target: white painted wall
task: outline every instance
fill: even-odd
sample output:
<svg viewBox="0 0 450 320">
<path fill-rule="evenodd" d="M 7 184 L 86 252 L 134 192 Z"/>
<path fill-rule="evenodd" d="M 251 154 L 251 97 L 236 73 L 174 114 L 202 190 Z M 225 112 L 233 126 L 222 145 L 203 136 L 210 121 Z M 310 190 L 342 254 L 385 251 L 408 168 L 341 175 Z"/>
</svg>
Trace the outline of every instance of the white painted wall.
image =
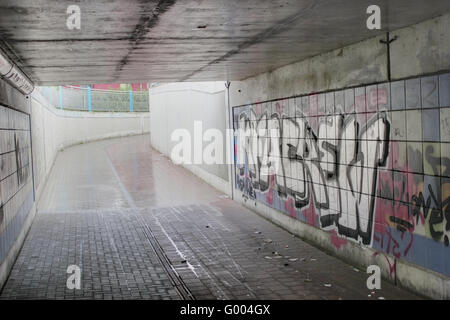
<svg viewBox="0 0 450 320">
<path fill-rule="evenodd" d="M 149 89 L 151 143 L 153 147 L 170 158 L 172 149 L 178 142 L 171 141 L 171 135 L 174 130 L 183 128 L 188 130 L 193 138 L 194 130 L 194 121 L 202 121 L 203 132 L 210 128 L 215 128 L 220 130 L 225 138 L 225 133 L 227 114 L 227 110 L 225 97 L 226 93 L 224 82 L 187 82 L 183 83 L 177 83 L 163 84 Z M 199 165 L 185 165 L 183 166 L 218 189 L 228 194 L 230 193 L 230 185 L 228 175 L 228 166 L 224 164 L 214 164 L 210 165 L 203 164 Z M 225 139 L 224 141 L 223 151 L 225 156 Z M 192 156 L 194 146 L 192 140 Z"/>
<path fill-rule="evenodd" d="M 70 146 L 91 141 L 123 136 L 148 133 L 150 128 L 149 113 L 131 113 L 79 112 L 59 110 L 49 104 L 45 98 L 36 90 L 31 97 L 31 120 L 33 151 L 33 159 L 35 182 L 35 186 L 38 200 L 45 181 L 51 169 L 58 152 Z"/>
</svg>

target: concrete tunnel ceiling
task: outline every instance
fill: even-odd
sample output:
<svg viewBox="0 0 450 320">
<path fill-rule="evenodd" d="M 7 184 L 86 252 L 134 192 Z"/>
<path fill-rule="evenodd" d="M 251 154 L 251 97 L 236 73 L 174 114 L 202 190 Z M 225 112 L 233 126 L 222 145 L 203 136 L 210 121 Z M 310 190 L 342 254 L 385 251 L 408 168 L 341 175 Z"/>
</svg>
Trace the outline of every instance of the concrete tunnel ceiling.
<svg viewBox="0 0 450 320">
<path fill-rule="evenodd" d="M 444 0 L 342 1 L 296 0 L 292 1 L 268 0 L 226 0 L 216 1 L 196 0 L 124 1 L 112 0 L 84 1 L 14 0 L 8 1 L 0 0 L 0 45 L 14 62 L 38 85 L 105 83 L 143 81 L 158 82 L 214 80 L 240 80 L 297 61 L 431 18 L 450 12 L 450 1 Z M 368 30 L 366 26 L 366 8 L 373 3 L 382 8 L 382 30 Z M 67 6 L 77 4 L 81 10 L 81 30 L 69 30 L 66 26 Z"/>
</svg>

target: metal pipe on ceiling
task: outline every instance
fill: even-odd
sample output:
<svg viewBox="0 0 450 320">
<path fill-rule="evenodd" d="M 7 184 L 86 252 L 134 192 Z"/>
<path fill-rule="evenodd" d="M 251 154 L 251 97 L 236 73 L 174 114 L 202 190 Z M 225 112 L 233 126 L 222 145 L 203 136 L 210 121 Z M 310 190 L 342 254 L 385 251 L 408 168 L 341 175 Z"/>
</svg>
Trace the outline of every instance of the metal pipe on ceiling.
<svg viewBox="0 0 450 320">
<path fill-rule="evenodd" d="M 6 57 L 2 51 L 0 51 L 0 78 L 4 79 L 14 87 L 24 94 L 29 96 L 34 89 L 34 85 L 22 71 L 13 63 Z"/>
</svg>

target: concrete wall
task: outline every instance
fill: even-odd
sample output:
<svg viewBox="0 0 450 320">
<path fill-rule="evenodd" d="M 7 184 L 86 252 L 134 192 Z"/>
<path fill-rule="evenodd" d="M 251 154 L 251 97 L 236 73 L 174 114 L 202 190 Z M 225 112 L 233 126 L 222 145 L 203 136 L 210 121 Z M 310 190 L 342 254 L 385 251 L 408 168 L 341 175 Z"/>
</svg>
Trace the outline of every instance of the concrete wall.
<svg viewBox="0 0 450 320">
<path fill-rule="evenodd" d="M 57 152 L 72 145 L 114 137 L 148 133 L 150 129 L 149 113 L 106 113 L 63 111 L 49 105 L 47 101 L 37 90 L 32 96 L 31 116 L 32 126 L 34 170 L 35 172 L 35 185 L 37 193 L 37 198 L 39 198 L 42 185 L 41 182 L 46 180 L 46 177 L 53 165 Z"/>
<path fill-rule="evenodd" d="M 151 88 L 149 91 L 150 100 L 151 126 L 151 138 L 152 146 L 166 156 L 171 157 L 172 148 L 179 142 L 171 140 L 171 134 L 177 129 L 187 129 L 192 138 L 191 149 L 194 155 L 194 125 L 195 121 L 201 121 L 202 129 L 203 133 L 210 128 L 219 129 L 224 138 L 225 136 L 227 109 L 225 102 L 225 87 L 224 82 L 211 82 L 193 83 L 176 83 L 166 84 Z M 231 184 L 228 181 L 228 166 L 224 164 L 184 164 L 185 167 L 223 192 L 229 193 Z M 223 145 L 223 154 L 225 154 L 225 142 Z M 203 147 L 209 143 L 204 142 Z"/>
<path fill-rule="evenodd" d="M 390 33 L 399 37 L 391 46 L 392 78 L 401 81 L 387 82 L 386 48 L 377 37 L 242 81 L 231 82 L 230 92 L 235 130 L 242 129 L 235 139 L 236 156 L 245 160 L 233 168 L 234 198 L 274 222 L 336 255 L 363 267 L 372 264 L 381 266 L 385 278 L 430 297 L 450 299 L 450 178 L 450 73 L 445 73 L 450 67 L 450 19 L 447 15 Z M 264 165 L 256 165 L 253 160 L 278 162 L 282 165 L 270 175 L 264 174 Z M 275 129 L 269 136 L 261 136 L 252 130 L 257 128 Z M 257 140 L 259 144 L 254 146 L 246 135 Z"/>
<path fill-rule="evenodd" d="M 18 91 L 2 80 L 0 80 L 0 287 L 2 286 L 17 255 L 27 231 L 34 217 L 35 211 L 33 183 L 32 178 L 30 120 L 30 101 Z"/>
<path fill-rule="evenodd" d="M 0 79 L 0 288 L 2 287 L 16 258 L 35 215 L 36 211 L 36 205 L 57 155 L 60 150 L 75 144 L 112 137 L 148 133 L 150 122 L 148 113 L 93 113 L 60 111 L 49 105 L 46 99 L 36 90 L 31 96 L 24 96 Z"/>
<path fill-rule="evenodd" d="M 230 90 L 230 100 L 233 106 L 249 103 L 330 90 L 379 82 L 387 81 L 387 55 L 386 46 L 379 41 L 386 38 L 382 37 L 376 37 L 302 61 L 282 67 L 271 72 L 261 74 L 243 81 L 233 81 Z M 390 37 L 399 36 L 391 45 L 391 76 L 393 80 L 432 73 L 450 69 L 450 40 L 448 36 L 450 21 L 450 13 L 443 16 L 403 29 L 392 31 Z"/>
</svg>

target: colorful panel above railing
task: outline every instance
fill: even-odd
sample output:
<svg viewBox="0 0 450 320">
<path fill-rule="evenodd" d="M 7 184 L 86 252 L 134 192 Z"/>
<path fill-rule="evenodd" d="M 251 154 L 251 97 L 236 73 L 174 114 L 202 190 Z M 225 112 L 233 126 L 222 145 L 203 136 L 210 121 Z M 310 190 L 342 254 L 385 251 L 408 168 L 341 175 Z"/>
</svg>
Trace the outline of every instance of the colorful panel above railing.
<svg viewBox="0 0 450 320">
<path fill-rule="evenodd" d="M 80 87 L 61 86 L 57 87 L 40 87 L 39 89 L 44 97 L 55 107 L 59 109 L 77 111 L 110 112 L 149 112 L 149 100 L 148 91 L 131 91 L 109 90 L 103 90 L 93 89 L 89 87 Z"/>
</svg>

